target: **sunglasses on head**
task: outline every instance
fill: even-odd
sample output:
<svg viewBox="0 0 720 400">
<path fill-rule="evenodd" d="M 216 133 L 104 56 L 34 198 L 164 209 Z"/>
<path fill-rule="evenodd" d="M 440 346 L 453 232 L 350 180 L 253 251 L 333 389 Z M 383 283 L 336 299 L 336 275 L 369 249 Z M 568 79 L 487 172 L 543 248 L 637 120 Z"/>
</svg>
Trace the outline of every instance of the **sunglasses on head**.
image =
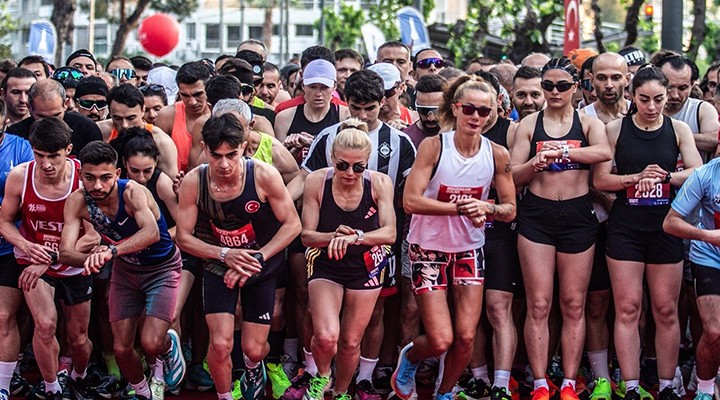
<svg viewBox="0 0 720 400">
<path fill-rule="evenodd" d="M 341 160 L 335 163 L 335 165 L 336 169 L 343 172 L 348 170 L 351 166 L 354 173 L 361 173 L 365 171 L 367 168 L 367 166 L 360 163 L 351 164 L 345 161 Z"/>
<path fill-rule="evenodd" d="M 255 89 L 256 88 L 252 85 L 246 84 L 241 84 L 241 94 L 244 96 L 250 95 L 254 93 Z"/>
<path fill-rule="evenodd" d="M 569 90 L 574 86 L 574 82 L 566 82 L 564 81 L 555 83 L 553 82 L 545 80 L 541 82 L 541 87 L 546 91 L 550 92 L 557 88 L 558 92 L 565 92 Z"/>
<path fill-rule="evenodd" d="M 94 107 L 95 107 L 99 110 L 103 109 L 107 107 L 108 107 L 108 102 L 105 100 L 86 100 L 78 99 L 76 102 L 77 105 L 82 108 L 86 110 L 90 110 Z"/>
<path fill-rule="evenodd" d="M 471 104 L 466 104 L 456 103 L 455 105 L 460 108 L 463 114 L 470 116 L 477 112 L 480 117 L 486 117 L 492 112 L 492 108 L 484 106 L 477 107 Z"/>
<path fill-rule="evenodd" d="M 145 85 L 140 87 L 139 89 L 143 94 L 149 91 L 152 92 L 164 92 L 165 89 L 164 86 L 156 84 L 151 84 L 149 85 Z"/>
<path fill-rule="evenodd" d="M 427 116 L 432 113 L 436 115 L 437 115 L 439 107 L 435 106 L 428 106 L 418 105 L 416 102 L 415 107 L 415 108 L 418 113 L 423 116 Z"/>
<path fill-rule="evenodd" d="M 59 81 L 63 81 L 69 78 L 73 79 L 78 80 L 82 79 L 84 77 L 82 73 L 77 70 L 65 69 L 56 70 L 52 77 L 52 78 Z"/>
<path fill-rule="evenodd" d="M 592 92 L 594 89 L 590 79 L 589 78 L 587 79 L 583 79 L 580 81 L 580 85 L 581 89 Z M 559 90 L 562 91 L 564 90 Z"/>
<path fill-rule="evenodd" d="M 426 69 L 430 68 L 431 65 L 433 65 L 437 68 L 443 68 L 445 65 L 445 61 L 439 58 L 427 58 L 422 60 L 421 60 L 416 63 L 416 67 L 422 69 Z"/>
<path fill-rule="evenodd" d="M 115 76 L 119 79 L 132 79 L 136 77 L 136 74 L 134 70 L 129 68 L 120 68 L 118 69 L 114 69 L 107 71 L 111 74 Z"/>
</svg>

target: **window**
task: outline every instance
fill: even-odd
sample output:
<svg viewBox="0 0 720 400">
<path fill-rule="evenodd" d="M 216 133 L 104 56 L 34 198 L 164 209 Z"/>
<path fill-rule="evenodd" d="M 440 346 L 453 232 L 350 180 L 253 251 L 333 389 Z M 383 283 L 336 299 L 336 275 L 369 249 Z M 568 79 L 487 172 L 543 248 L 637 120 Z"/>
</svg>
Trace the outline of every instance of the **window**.
<svg viewBox="0 0 720 400">
<path fill-rule="evenodd" d="M 196 38 L 196 24 L 194 23 L 186 23 L 186 39 L 189 40 L 195 40 Z"/>
<path fill-rule="evenodd" d="M 211 48 L 215 49 L 220 48 L 220 40 L 219 42 L 220 37 L 219 24 L 206 24 L 205 41 L 206 41 L 205 46 L 207 48 Z"/>
<path fill-rule="evenodd" d="M 312 37 L 314 33 L 314 29 L 313 25 L 302 25 L 298 24 L 297 26 L 296 24 L 296 36 L 307 36 Z"/>
<path fill-rule="evenodd" d="M 227 31 L 227 47 L 235 48 L 238 47 L 241 41 L 241 26 L 237 25 L 230 25 L 226 27 Z"/>
<path fill-rule="evenodd" d="M 262 40 L 262 26 L 258 25 L 251 25 L 249 26 L 248 27 L 248 35 L 250 39 Z"/>
<path fill-rule="evenodd" d="M 89 35 L 87 26 L 75 26 L 75 34 L 76 36 L 74 44 L 79 48 L 88 48 L 89 44 Z"/>
<path fill-rule="evenodd" d="M 97 55 L 100 54 L 104 54 L 108 53 L 108 40 L 107 24 L 95 24 L 94 39 L 94 44 L 93 53 Z"/>
<path fill-rule="evenodd" d="M 281 35 L 280 34 L 280 25 L 274 23 L 272 31 L 272 35 L 277 36 Z"/>
</svg>

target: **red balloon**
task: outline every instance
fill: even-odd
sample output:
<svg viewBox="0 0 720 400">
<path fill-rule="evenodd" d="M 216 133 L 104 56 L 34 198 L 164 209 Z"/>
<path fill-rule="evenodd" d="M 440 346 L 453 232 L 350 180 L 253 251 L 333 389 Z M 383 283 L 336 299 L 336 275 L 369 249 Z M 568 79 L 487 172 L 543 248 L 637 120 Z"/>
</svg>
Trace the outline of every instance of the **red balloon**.
<svg viewBox="0 0 720 400">
<path fill-rule="evenodd" d="M 179 25 L 175 18 L 166 14 L 159 13 L 146 18 L 141 24 L 138 31 L 138 38 L 140 43 L 145 50 L 154 55 L 160 57 L 164 56 L 171 52 L 177 45 L 179 41 Z"/>
</svg>

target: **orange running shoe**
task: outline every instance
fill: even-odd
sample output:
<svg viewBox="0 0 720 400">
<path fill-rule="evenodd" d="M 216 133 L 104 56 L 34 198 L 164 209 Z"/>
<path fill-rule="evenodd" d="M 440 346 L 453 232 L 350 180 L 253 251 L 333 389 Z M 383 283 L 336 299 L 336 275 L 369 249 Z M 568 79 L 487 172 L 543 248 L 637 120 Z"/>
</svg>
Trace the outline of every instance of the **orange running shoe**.
<svg viewBox="0 0 720 400">
<path fill-rule="evenodd" d="M 579 400 L 579 399 L 575 390 L 572 386 L 567 386 L 560 390 L 560 400 Z"/>
<path fill-rule="evenodd" d="M 548 389 L 549 388 L 541 387 L 531 392 L 532 400 L 549 400 L 550 398 L 550 393 Z"/>
</svg>

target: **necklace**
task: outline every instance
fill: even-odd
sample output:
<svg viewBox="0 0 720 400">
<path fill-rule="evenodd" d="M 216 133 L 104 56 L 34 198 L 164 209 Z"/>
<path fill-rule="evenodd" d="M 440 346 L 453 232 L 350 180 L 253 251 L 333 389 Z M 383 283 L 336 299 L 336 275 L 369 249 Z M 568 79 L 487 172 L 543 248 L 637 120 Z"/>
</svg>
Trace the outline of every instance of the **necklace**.
<svg viewBox="0 0 720 400">
<path fill-rule="evenodd" d="M 216 192 L 220 192 L 222 193 L 227 192 L 233 189 L 235 183 L 241 180 L 243 176 L 243 172 L 244 168 L 242 168 L 242 164 L 241 164 L 239 176 L 237 180 L 232 182 L 227 186 L 223 188 L 217 185 L 217 184 L 210 174 L 208 174 L 208 179 L 209 177 L 210 181 Z"/>
<path fill-rule="evenodd" d="M 656 123 L 655 123 L 651 125 L 641 124 L 638 117 L 637 118 L 637 114 L 634 114 L 632 118 L 636 126 L 641 127 L 646 131 L 648 131 L 652 129 L 653 130 L 662 125 L 664 121 L 662 114 L 659 119 Z"/>
</svg>

